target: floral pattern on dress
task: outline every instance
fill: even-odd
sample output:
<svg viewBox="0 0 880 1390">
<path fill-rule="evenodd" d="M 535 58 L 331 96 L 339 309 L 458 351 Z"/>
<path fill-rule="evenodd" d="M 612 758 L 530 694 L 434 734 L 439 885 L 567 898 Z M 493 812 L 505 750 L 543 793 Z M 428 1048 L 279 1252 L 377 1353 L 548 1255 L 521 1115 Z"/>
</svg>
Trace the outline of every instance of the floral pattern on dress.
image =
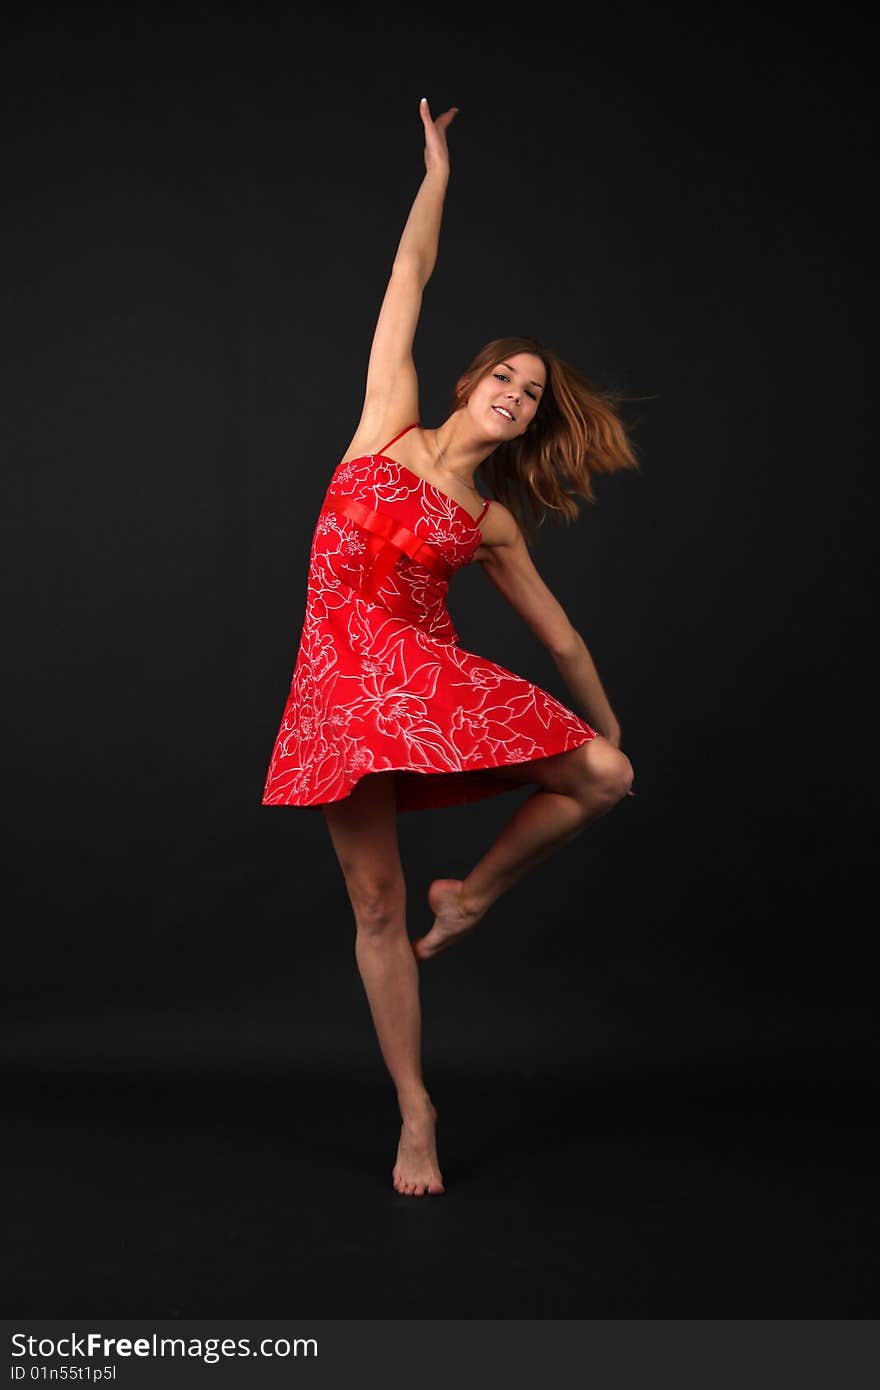
<svg viewBox="0 0 880 1390">
<path fill-rule="evenodd" d="M 381 454 L 341 463 L 331 478 L 327 494 L 352 499 L 375 512 L 386 513 L 441 553 L 448 574 L 441 576 L 403 554 L 369 601 L 359 591 L 369 560 L 364 529 L 342 513 L 321 509 L 311 544 L 305 615 L 293 675 L 265 781 L 262 805 L 316 806 L 344 799 L 364 775 L 396 770 L 398 810 L 455 804 L 501 793 L 518 785 L 485 775 L 485 769 L 508 766 L 567 751 L 597 736 L 588 724 L 549 693 L 498 664 L 462 648 L 445 602 L 454 572 L 472 562 L 481 540 L 480 528 L 463 506 L 415 473 Z"/>
</svg>

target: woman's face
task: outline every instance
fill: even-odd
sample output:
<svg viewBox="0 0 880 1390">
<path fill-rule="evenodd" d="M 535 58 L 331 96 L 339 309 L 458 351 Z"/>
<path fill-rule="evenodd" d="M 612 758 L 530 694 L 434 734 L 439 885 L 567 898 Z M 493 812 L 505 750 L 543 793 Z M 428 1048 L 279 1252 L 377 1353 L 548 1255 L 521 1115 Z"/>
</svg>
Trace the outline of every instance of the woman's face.
<svg viewBox="0 0 880 1390">
<path fill-rule="evenodd" d="M 520 353 L 511 356 L 494 366 L 475 386 L 467 403 L 467 410 L 480 430 L 499 444 L 523 435 L 536 412 L 546 385 L 546 368 L 541 358 L 529 353 Z"/>
</svg>

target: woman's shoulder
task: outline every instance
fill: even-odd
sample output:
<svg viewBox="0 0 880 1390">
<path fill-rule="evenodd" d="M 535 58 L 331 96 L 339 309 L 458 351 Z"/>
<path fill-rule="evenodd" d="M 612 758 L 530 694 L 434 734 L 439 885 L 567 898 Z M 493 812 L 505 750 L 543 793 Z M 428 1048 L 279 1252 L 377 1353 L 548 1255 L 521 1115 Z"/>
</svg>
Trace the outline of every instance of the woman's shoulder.
<svg viewBox="0 0 880 1390">
<path fill-rule="evenodd" d="M 475 560 L 484 560 L 501 547 L 514 545 L 520 533 L 518 523 L 510 510 L 504 504 L 490 498 L 490 504 L 481 523 L 481 543 L 475 555 Z"/>
</svg>

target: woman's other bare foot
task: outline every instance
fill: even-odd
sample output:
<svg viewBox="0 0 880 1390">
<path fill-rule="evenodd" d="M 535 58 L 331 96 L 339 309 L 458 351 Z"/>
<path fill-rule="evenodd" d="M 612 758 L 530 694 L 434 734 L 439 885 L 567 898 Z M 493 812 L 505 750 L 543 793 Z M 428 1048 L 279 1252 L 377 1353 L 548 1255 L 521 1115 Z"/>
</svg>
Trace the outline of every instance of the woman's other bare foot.
<svg viewBox="0 0 880 1390">
<path fill-rule="evenodd" d="M 473 928 L 483 915 L 483 911 L 462 899 L 462 881 L 453 879 L 435 879 L 428 889 L 428 904 L 435 915 L 434 924 L 427 934 L 413 943 L 413 951 L 419 960 L 428 959 L 454 943 Z"/>
<path fill-rule="evenodd" d="M 403 1120 L 395 1165 L 392 1174 L 394 1188 L 403 1195 L 439 1195 L 445 1191 L 436 1152 L 435 1131 L 437 1112 L 427 1095 L 424 1100 L 412 1106 L 402 1107 Z"/>
</svg>

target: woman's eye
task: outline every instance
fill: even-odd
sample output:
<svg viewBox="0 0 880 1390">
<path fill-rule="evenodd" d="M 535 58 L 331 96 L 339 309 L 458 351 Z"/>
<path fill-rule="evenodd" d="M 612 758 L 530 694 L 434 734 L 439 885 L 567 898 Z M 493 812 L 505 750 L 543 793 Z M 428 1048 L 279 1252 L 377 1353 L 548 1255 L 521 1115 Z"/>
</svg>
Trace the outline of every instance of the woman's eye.
<svg viewBox="0 0 880 1390">
<path fill-rule="evenodd" d="M 497 372 L 493 374 L 495 378 L 506 382 L 510 379 L 506 374 Z M 526 390 L 526 394 L 533 400 L 537 401 L 538 397 L 533 393 Z"/>
</svg>

